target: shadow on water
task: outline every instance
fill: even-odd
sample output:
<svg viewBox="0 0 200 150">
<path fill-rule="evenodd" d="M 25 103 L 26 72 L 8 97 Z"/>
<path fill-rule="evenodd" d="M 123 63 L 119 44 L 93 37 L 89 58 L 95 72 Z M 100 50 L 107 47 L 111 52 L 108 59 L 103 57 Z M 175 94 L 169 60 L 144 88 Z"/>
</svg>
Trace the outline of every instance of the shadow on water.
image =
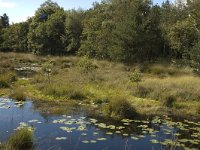
<svg viewBox="0 0 200 150">
<path fill-rule="evenodd" d="M 199 149 L 200 141 L 200 122 L 192 122 L 185 120 L 182 122 L 174 122 L 166 116 L 164 118 L 155 117 L 151 120 L 146 119 L 136 120 L 124 119 L 120 121 L 113 121 L 109 119 L 97 118 L 88 117 L 85 112 L 79 111 L 69 111 L 69 114 L 63 115 L 46 115 L 42 114 L 34 108 L 32 101 L 20 102 L 16 103 L 10 99 L 0 98 L 0 142 L 6 142 L 9 137 L 20 124 L 22 121 L 35 128 L 34 134 L 36 139 L 36 149 L 45 150 L 58 149 L 87 150 L 97 150 L 108 149 L 121 150 L 144 149 L 146 150 L 151 149 L 157 150 L 164 149 L 183 149 L 186 147 L 190 149 Z"/>
</svg>

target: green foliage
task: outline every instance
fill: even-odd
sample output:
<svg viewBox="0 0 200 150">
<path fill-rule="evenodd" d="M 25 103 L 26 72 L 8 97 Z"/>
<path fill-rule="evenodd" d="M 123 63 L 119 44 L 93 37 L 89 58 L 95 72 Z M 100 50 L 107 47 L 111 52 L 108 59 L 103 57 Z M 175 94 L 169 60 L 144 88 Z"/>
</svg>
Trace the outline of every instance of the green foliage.
<svg viewBox="0 0 200 150">
<path fill-rule="evenodd" d="M 172 48 L 172 49 L 176 50 L 174 51 L 174 55 L 177 57 L 175 58 L 181 58 L 185 57 L 187 58 L 189 54 L 189 50 L 194 46 L 197 41 L 198 37 L 198 33 L 196 31 L 195 27 L 194 27 L 192 19 L 189 18 L 181 21 L 177 21 L 171 28 L 168 34 L 169 40 L 169 42 Z"/>
<path fill-rule="evenodd" d="M 42 55 L 62 55 L 77 54 L 83 56 L 87 56 L 91 58 L 104 59 L 129 63 L 148 61 L 149 62 L 154 61 L 160 58 L 167 58 L 184 59 L 194 64 L 198 64 L 198 60 L 193 55 L 199 52 L 194 52 L 198 44 L 200 36 L 200 15 L 198 8 L 200 4 L 198 0 L 188 0 L 186 5 L 183 3 L 179 3 L 173 4 L 168 1 L 163 2 L 162 6 L 153 5 L 151 0 L 147 0 L 143 1 L 139 0 L 122 0 L 103 1 L 99 3 L 94 3 L 91 9 L 84 11 L 80 9 L 76 10 L 68 10 L 66 11 L 55 2 L 48 0 L 43 3 L 36 11 L 34 16 L 25 22 L 9 25 L 9 18 L 5 13 L 0 20 L 0 50 L 5 51 L 27 51 Z"/>
<path fill-rule="evenodd" d="M 29 27 L 28 22 L 23 22 L 21 23 L 17 23 L 13 25 L 9 26 L 9 27 L 3 30 L 3 34 L 2 36 L 4 43 L 3 41 L 2 46 L 1 48 L 5 50 L 3 51 L 13 50 L 11 51 L 22 52 L 28 52 L 27 33 L 28 35 Z"/>
<path fill-rule="evenodd" d="M 191 61 L 191 66 L 193 67 L 194 71 L 195 72 L 199 74 L 200 72 L 200 39 L 199 41 L 192 49 L 190 53 Z"/>
<path fill-rule="evenodd" d="M 112 9 L 110 4 L 104 3 L 100 4 L 98 3 L 94 3 L 93 9 L 90 10 L 86 12 L 83 22 L 83 27 L 84 25 L 82 36 L 81 46 L 78 52 L 79 55 L 84 55 L 101 59 L 108 59 L 109 57 L 111 43 L 112 35 L 112 31 L 114 27 L 114 22 L 111 20 L 112 16 Z"/>
<path fill-rule="evenodd" d="M 13 134 L 12 134 L 10 138 L 9 138 L 7 143 L 6 145 L 6 149 L 9 150 L 20 150 L 24 149 L 28 150 L 32 150 L 34 145 L 33 131 L 31 131 L 27 128 L 23 128 L 18 130 Z"/>
<path fill-rule="evenodd" d="M 92 72 L 96 67 L 93 63 L 92 60 L 91 61 L 88 57 L 84 56 L 86 57 L 81 58 L 79 62 L 78 61 L 78 66 L 81 72 L 86 73 Z"/>
<path fill-rule="evenodd" d="M 1 17 L 0 15 L 0 26 L 4 27 L 2 28 L 7 28 L 9 25 L 9 18 L 5 12 Z"/>
<path fill-rule="evenodd" d="M 142 78 L 141 79 L 141 75 L 139 71 L 135 70 L 129 77 L 129 78 L 132 83 L 136 83 L 141 82 Z"/>
<path fill-rule="evenodd" d="M 62 42 L 62 38 L 61 38 L 64 33 L 65 28 L 65 24 L 64 22 L 66 17 L 63 8 L 61 8 L 58 4 L 53 2 L 49 0 L 43 3 L 40 8 L 36 11 L 35 15 L 30 24 L 30 31 L 28 34 L 28 46 L 29 50 L 30 50 L 37 54 L 48 54 L 61 55 L 65 53 L 64 51 L 64 47 Z M 48 16 L 45 20 L 40 17 L 44 15 Z"/>
<path fill-rule="evenodd" d="M 73 11 L 68 11 L 66 12 L 65 29 L 65 35 L 62 36 L 62 40 L 64 44 L 66 51 L 71 54 L 75 54 L 78 50 L 80 46 L 80 40 L 83 28 L 82 21 L 83 21 L 84 13 L 83 11 L 79 10 L 78 11 L 72 10 Z"/>
</svg>

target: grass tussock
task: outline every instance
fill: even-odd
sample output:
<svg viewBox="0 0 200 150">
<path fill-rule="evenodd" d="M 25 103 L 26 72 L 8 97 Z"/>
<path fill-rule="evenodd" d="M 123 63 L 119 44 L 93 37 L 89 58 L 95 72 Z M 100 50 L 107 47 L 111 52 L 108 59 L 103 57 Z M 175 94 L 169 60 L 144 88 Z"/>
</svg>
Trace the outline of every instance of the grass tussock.
<svg viewBox="0 0 200 150">
<path fill-rule="evenodd" d="M 10 95 L 10 99 L 11 98 L 18 101 L 25 101 L 26 100 L 26 96 L 24 88 L 22 88 L 16 87 L 12 92 Z"/>
<path fill-rule="evenodd" d="M 18 130 L 13 134 L 12 134 L 8 140 L 8 142 L 6 144 L 5 149 L 8 150 L 32 150 L 34 145 L 34 142 L 33 131 L 32 131 L 27 128 L 23 128 L 19 130 Z"/>
<path fill-rule="evenodd" d="M 11 72 L 6 72 L 8 73 L 1 73 L 0 76 L 0 88 L 7 88 L 11 86 L 12 82 L 16 81 L 16 75 L 15 74 Z"/>
<path fill-rule="evenodd" d="M 175 65 L 163 64 L 153 64 L 151 65 L 145 64 L 145 66 L 139 67 L 143 73 L 149 73 L 147 74 L 155 75 L 159 77 L 177 76 L 188 75 L 192 75 L 193 73 L 192 69 L 189 67 L 180 67 Z"/>
<path fill-rule="evenodd" d="M 191 76 L 183 76 L 181 77 L 168 77 L 163 79 L 152 77 L 151 78 L 147 77 L 140 83 L 140 89 L 139 89 L 136 87 L 132 87 L 133 89 L 133 95 L 141 97 L 149 98 L 157 100 L 162 100 L 166 98 L 167 96 L 171 96 L 175 97 L 175 99 L 183 101 L 197 100 L 198 102 L 200 99 L 200 82 L 199 77 Z"/>
<path fill-rule="evenodd" d="M 135 109 L 127 99 L 123 97 L 112 97 L 109 102 L 106 108 L 105 112 L 112 117 L 128 118 L 133 118 L 137 113 Z"/>
<path fill-rule="evenodd" d="M 176 97 L 169 95 L 166 96 L 166 97 L 162 99 L 162 102 L 163 106 L 169 107 L 173 107 L 173 105 L 176 101 Z"/>
<path fill-rule="evenodd" d="M 56 84 L 55 83 L 51 84 L 45 83 L 47 84 L 42 84 L 39 89 L 46 95 L 48 95 L 52 96 L 56 98 L 60 98 L 62 97 L 63 99 L 78 100 L 83 100 L 87 98 L 87 96 L 84 91 L 84 90 L 79 87 L 76 87 L 72 85 L 68 84 L 69 85 L 64 85 L 60 83 Z"/>
</svg>

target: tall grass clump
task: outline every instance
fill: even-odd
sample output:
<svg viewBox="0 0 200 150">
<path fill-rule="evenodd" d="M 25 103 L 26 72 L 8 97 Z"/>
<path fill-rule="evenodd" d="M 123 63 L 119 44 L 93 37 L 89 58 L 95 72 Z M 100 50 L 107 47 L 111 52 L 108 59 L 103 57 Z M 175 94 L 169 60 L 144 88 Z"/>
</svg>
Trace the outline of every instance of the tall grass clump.
<svg viewBox="0 0 200 150">
<path fill-rule="evenodd" d="M 9 82 L 8 84 L 7 80 L 4 79 L 6 78 L 0 77 L 0 88 L 6 88 L 10 87 Z"/>
<path fill-rule="evenodd" d="M 106 113 L 112 117 L 128 118 L 132 118 L 137 114 L 135 109 L 127 99 L 123 97 L 112 97 L 110 100 L 106 109 Z"/>
<path fill-rule="evenodd" d="M 8 142 L 7 142 L 5 147 L 7 147 L 4 149 L 9 150 L 32 150 L 34 145 L 34 142 L 33 131 L 27 128 L 22 128 L 18 130 L 13 134 L 12 134 L 8 140 Z"/>
<path fill-rule="evenodd" d="M 180 77 L 172 77 L 162 78 L 150 77 L 152 78 L 146 77 L 140 84 L 143 88 L 142 87 L 139 91 L 137 88 L 138 87 L 132 87 L 133 95 L 136 96 L 140 97 L 163 101 L 161 100 L 166 99 L 166 95 L 175 97 L 177 99 L 175 100 L 184 101 L 189 101 L 193 100 L 198 101 L 200 100 L 200 82 L 199 77 L 191 76 L 182 76 Z"/>
<path fill-rule="evenodd" d="M 14 73 L 3 73 L 5 74 L 0 74 L 0 88 L 6 88 L 10 87 L 10 84 L 15 81 L 16 81 L 16 77 Z"/>
<path fill-rule="evenodd" d="M 25 101 L 26 99 L 26 97 L 24 89 L 22 88 L 15 87 L 15 88 L 10 95 L 10 99 L 11 98 L 18 101 Z"/>
<path fill-rule="evenodd" d="M 60 98 L 61 97 L 74 100 L 82 100 L 87 98 L 82 88 L 76 86 L 70 85 L 57 84 L 53 85 L 45 84 L 44 85 L 43 84 L 41 88 L 40 86 L 40 89 L 44 94 L 52 96 L 56 98 Z"/>
<path fill-rule="evenodd" d="M 169 107 L 173 107 L 173 106 L 176 101 L 176 97 L 172 95 L 169 95 L 165 96 L 162 100 L 163 107 L 164 106 Z"/>
</svg>

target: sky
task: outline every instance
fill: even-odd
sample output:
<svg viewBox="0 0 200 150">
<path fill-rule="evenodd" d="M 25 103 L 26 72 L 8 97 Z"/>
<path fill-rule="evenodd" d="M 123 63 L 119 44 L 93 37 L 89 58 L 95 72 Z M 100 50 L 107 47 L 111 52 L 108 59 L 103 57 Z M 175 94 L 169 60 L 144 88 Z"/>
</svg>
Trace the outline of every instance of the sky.
<svg viewBox="0 0 200 150">
<path fill-rule="evenodd" d="M 45 0 L 0 0 L 0 15 L 4 15 L 2 14 L 5 13 L 9 16 L 10 22 L 11 23 L 15 23 L 27 20 L 27 18 L 33 16 L 35 11 L 36 11 Z M 63 6 L 65 10 L 70 9 L 74 9 L 72 8 L 79 9 L 77 8 L 87 9 L 91 7 L 93 2 L 95 1 L 99 2 L 102 0 L 52 0 L 58 3 L 62 8 Z M 157 4 L 161 4 L 164 0 L 153 0 L 154 4 L 159 3 Z"/>
</svg>

